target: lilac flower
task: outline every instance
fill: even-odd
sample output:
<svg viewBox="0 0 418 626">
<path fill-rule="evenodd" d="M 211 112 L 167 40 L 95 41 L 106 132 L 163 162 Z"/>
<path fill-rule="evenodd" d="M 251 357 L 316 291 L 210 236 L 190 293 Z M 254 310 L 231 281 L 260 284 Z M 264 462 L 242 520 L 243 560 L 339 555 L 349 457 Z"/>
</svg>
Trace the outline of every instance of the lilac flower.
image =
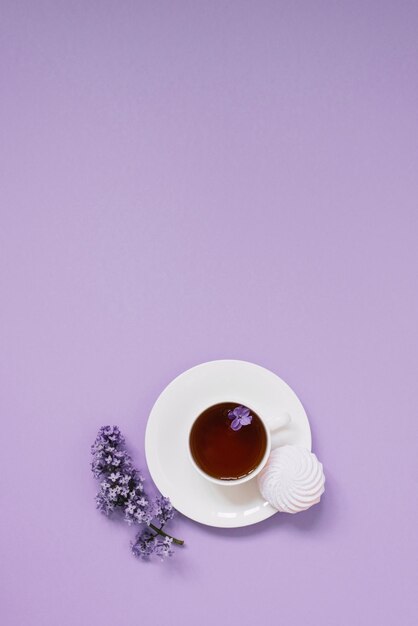
<svg viewBox="0 0 418 626">
<path fill-rule="evenodd" d="M 239 406 L 232 410 L 228 412 L 228 419 L 232 420 L 231 427 L 234 431 L 238 431 L 242 427 L 251 424 L 252 418 L 250 411 L 251 410 L 244 406 Z"/>
<path fill-rule="evenodd" d="M 108 516 L 113 511 L 115 507 L 114 503 L 110 500 L 108 496 L 100 492 L 96 495 L 96 505 L 98 510 L 104 514 Z"/>
<path fill-rule="evenodd" d="M 157 496 L 154 502 L 154 516 L 162 526 L 174 517 L 174 510 L 172 505 L 169 499 L 165 497 L 161 496 Z"/>
<path fill-rule="evenodd" d="M 172 556 L 173 552 L 172 547 L 173 539 L 169 537 L 164 537 L 164 540 L 159 538 L 148 529 L 142 530 L 144 531 L 139 532 L 134 542 L 131 543 L 131 549 L 134 555 L 143 559 L 148 559 L 153 554 L 157 555 L 163 560 L 167 557 Z"/>
<path fill-rule="evenodd" d="M 131 515 L 133 515 L 135 512 L 135 505 L 131 502 L 129 502 L 127 506 L 125 508 L 125 513 Z"/>
<path fill-rule="evenodd" d="M 125 521 L 129 524 L 146 525 L 145 529 L 140 532 L 132 546 L 132 553 L 145 559 L 153 553 L 162 559 L 173 554 L 172 542 L 181 545 L 185 542 L 168 536 L 163 530 L 164 525 L 174 517 L 174 510 L 168 498 L 159 495 L 152 501 L 145 495 L 143 483 L 145 478 L 134 468 L 131 457 L 125 448 L 125 440 L 117 426 L 105 426 L 100 429 L 92 448 L 93 460 L 91 466 L 94 477 L 102 479 L 96 497 L 96 506 L 104 514 L 108 516 L 117 511 L 123 512 Z"/>
<path fill-rule="evenodd" d="M 152 555 L 155 551 L 157 541 L 156 536 L 148 529 L 146 529 L 140 532 L 139 532 L 134 542 L 131 543 L 131 549 L 134 556 L 139 557 L 145 559 Z"/>
<path fill-rule="evenodd" d="M 92 456 L 93 454 L 92 468 L 93 474 L 98 478 L 102 476 L 107 476 L 113 473 L 116 468 L 113 464 L 113 460 L 117 459 L 119 468 L 130 472 L 132 469 L 132 462 L 130 457 L 125 450 L 120 450 L 124 445 L 124 439 L 118 427 L 114 426 L 107 426 L 101 428 L 92 447 Z"/>
<path fill-rule="evenodd" d="M 150 524 L 153 518 L 152 510 L 147 499 L 143 497 L 141 489 L 137 491 L 131 491 L 128 497 L 128 502 L 124 509 L 125 516 L 124 519 L 130 525 L 134 523 L 143 523 Z"/>
<path fill-rule="evenodd" d="M 173 556 L 173 551 L 172 547 L 173 539 L 169 537 L 166 537 L 162 540 L 158 540 L 156 545 L 154 551 L 156 555 L 160 556 L 162 561 L 167 557 Z"/>
<path fill-rule="evenodd" d="M 117 500 L 118 493 L 116 488 L 112 488 L 108 490 L 108 497 L 112 502 L 116 502 Z"/>
</svg>

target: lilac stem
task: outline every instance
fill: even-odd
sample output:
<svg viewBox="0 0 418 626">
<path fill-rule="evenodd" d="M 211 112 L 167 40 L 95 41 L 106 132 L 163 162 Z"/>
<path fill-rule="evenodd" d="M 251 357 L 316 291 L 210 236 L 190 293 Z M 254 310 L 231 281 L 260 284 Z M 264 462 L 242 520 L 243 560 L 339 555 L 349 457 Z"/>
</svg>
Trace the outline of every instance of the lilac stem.
<svg viewBox="0 0 418 626">
<path fill-rule="evenodd" d="M 165 532 L 160 528 L 157 527 L 151 523 L 149 526 L 158 534 L 167 537 L 171 538 L 175 544 L 179 545 L 183 545 L 184 544 L 184 540 L 178 539 L 172 536 Z"/>
</svg>

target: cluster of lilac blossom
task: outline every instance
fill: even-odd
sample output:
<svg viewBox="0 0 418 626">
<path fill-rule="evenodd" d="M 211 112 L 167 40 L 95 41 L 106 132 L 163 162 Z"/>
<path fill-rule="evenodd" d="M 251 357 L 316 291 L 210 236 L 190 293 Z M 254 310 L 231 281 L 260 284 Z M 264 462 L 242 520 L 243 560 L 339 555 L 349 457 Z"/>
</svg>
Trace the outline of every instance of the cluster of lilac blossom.
<svg viewBox="0 0 418 626">
<path fill-rule="evenodd" d="M 146 525 L 146 528 L 141 530 L 132 544 L 132 551 L 135 556 L 146 558 L 154 554 L 162 559 L 173 554 L 172 543 L 184 544 L 183 542 L 168 535 L 162 530 L 165 524 L 174 517 L 174 510 L 169 499 L 160 495 L 151 500 L 145 494 L 143 485 L 144 479 L 134 467 L 130 456 L 125 447 L 125 440 L 117 426 L 104 426 L 99 431 L 92 448 L 92 472 L 101 482 L 96 498 L 97 508 L 107 516 L 116 510 L 123 511 L 125 521 L 129 524 Z"/>
<path fill-rule="evenodd" d="M 160 557 L 162 560 L 166 557 L 171 556 L 173 553 L 172 547 L 173 539 L 167 536 L 163 538 L 159 537 L 147 528 L 138 534 L 134 542 L 131 543 L 132 552 L 136 557 L 146 558 L 154 554 Z"/>
</svg>

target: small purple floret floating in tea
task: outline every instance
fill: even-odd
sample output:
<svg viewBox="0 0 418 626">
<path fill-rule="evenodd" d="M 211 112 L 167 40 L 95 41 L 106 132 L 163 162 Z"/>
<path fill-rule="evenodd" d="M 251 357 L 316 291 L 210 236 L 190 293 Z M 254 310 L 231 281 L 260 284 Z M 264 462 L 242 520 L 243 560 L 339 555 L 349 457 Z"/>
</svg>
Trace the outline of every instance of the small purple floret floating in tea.
<svg viewBox="0 0 418 626">
<path fill-rule="evenodd" d="M 145 492 L 143 484 L 144 479 L 134 466 L 131 458 L 125 447 L 125 441 L 118 426 L 103 426 L 99 431 L 94 444 L 91 449 L 93 457 L 91 468 L 95 477 L 101 479 L 99 491 L 96 496 L 96 504 L 98 509 L 107 516 L 115 512 L 123 513 L 124 519 L 129 525 L 135 524 L 143 527 L 137 535 L 135 541 L 131 543 L 132 553 L 136 556 L 145 559 L 154 554 L 163 559 L 173 554 L 172 544 L 183 545 L 185 541 L 174 538 L 163 531 L 163 526 L 174 517 L 175 511 L 169 499 L 160 495 L 151 500 Z"/>
<path fill-rule="evenodd" d="M 250 413 L 250 409 L 244 406 L 237 406 L 237 407 L 230 411 L 229 410 L 228 417 L 232 421 L 231 426 L 232 430 L 237 431 L 243 426 L 250 425 L 252 420 L 252 416 Z"/>
</svg>

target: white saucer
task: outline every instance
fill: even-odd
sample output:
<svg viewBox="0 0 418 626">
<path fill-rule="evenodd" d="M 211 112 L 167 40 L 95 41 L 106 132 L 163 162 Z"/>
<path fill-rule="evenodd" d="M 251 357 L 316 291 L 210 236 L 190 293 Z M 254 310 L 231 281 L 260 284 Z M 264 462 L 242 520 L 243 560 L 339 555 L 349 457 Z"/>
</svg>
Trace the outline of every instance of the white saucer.
<svg viewBox="0 0 418 626">
<path fill-rule="evenodd" d="M 270 517 L 277 511 L 262 498 L 258 490 L 256 478 L 241 485 L 225 486 L 212 484 L 199 474 L 192 465 L 188 455 L 188 438 L 191 425 L 197 416 L 208 406 L 229 400 L 253 407 L 261 413 L 273 416 L 283 411 L 290 413 L 291 421 L 288 426 L 272 433 L 272 448 L 288 444 L 302 445 L 311 451 L 311 433 L 307 416 L 301 403 L 294 392 L 284 381 L 267 369 L 248 362 L 235 360 L 219 360 L 201 364 L 186 371 L 172 381 L 159 396 L 149 416 L 145 438 L 145 450 L 148 467 L 155 484 L 164 496 L 168 496 L 176 509 L 186 516 L 198 522 L 215 527 L 239 527 L 254 524 Z"/>
</svg>

